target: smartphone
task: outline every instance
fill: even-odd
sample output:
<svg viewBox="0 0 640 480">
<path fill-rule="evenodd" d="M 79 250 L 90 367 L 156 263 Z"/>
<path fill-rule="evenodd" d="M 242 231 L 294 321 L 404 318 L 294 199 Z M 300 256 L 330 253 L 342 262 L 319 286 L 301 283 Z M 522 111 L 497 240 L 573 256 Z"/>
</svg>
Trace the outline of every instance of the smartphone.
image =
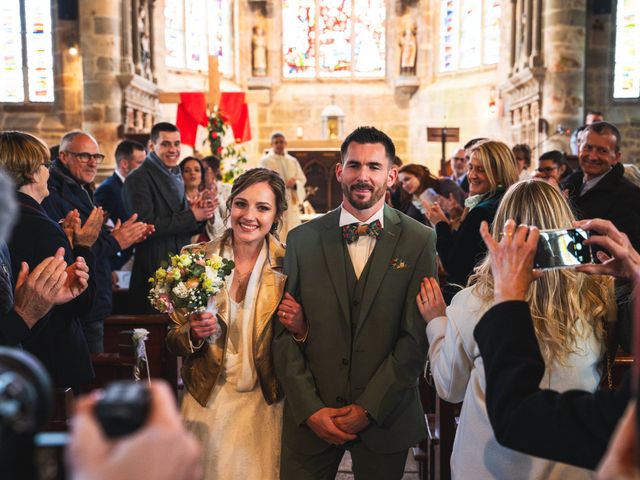
<svg viewBox="0 0 640 480">
<path fill-rule="evenodd" d="M 590 234 L 586 231 L 582 229 L 561 229 L 557 230 L 541 230 L 533 268 L 540 269 L 571 268 L 579 265 L 590 264 L 594 263 L 593 254 L 590 246 L 584 244 Z"/>
</svg>

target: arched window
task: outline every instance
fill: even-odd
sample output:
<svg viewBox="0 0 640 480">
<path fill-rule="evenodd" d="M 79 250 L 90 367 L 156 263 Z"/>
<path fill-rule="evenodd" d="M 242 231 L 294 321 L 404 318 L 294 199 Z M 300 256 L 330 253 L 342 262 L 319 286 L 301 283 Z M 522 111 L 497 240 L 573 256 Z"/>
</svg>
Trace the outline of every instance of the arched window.
<svg viewBox="0 0 640 480">
<path fill-rule="evenodd" d="M 441 0 L 440 7 L 440 72 L 447 72 L 478 67 L 497 63 L 499 58 L 500 19 L 501 5 L 501 0 Z"/>
<path fill-rule="evenodd" d="M 232 14 L 231 9 L 232 3 L 228 0 L 166 0 L 165 5 L 165 41 L 166 53 L 165 62 L 168 67 L 198 71 L 208 71 L 208 55 L 218 55 L 219 71 L 226 76 L 232 75 L 233 66 L 232 57 Z"/>
<path fill-rule="evenodd" d="M 616 29 L 615 52 L 614 80 L 613 97 L 620 99 L 636 99 L 640 97 L 640 24 L 640 0 L 619 0 L 617 4 Z"/>
<path fill-rule="evenodd" d="M 386 8 L 384 0 L 283 0 L 283 74 L 285 78 L 346 78 L 350 77 L 363 78 L 380 78 L 385 76 L 385 32 Z"/>
<path fill-rule="evenodd" d="M 15 103 L 40 102 L 54 102 L 54 89 L 51 0 L 1 0 L 0 5 L 0 102 Z"/>
</svg>

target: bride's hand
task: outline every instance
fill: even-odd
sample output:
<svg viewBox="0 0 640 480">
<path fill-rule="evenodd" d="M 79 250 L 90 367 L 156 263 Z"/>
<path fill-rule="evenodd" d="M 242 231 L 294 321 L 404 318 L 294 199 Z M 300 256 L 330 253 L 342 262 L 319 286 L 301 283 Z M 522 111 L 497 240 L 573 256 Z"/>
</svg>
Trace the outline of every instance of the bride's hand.
<svg viewBox="0 0 640 480">
<path fill-rule="evenodd" d="M 211 312 L 203 312 L 199 313 L 194 313 L 189 315 L 188 318 L 192 337 L 199 340 L 204 339 L 215 333 L 218 327 L 218 323 L 216 318 Z"/>
<path fill-rule="evenodd" d="M 285 293 L 277 312 L 279 319 L 285 328 L 297 338 L 303 338 L 307 331 L 307 325 L 303 313 L 301 305 L 289 293 Z"/>
</svg>

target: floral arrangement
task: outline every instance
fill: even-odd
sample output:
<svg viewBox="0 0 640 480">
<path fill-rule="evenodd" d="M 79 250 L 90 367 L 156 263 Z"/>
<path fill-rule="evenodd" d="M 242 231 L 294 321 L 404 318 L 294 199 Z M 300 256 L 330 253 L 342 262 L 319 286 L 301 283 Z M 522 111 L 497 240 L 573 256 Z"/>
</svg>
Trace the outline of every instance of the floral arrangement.
<svg viewBox="0 0 640 480">
<path fill-rule="evenodd" d="M 223 149 L 222 144 L 222 140 L 225 134 L 226 116 L 225 118 L 217 107 L 216 107 L 210 116 L 208 122 L 208 136 L 207 140 L 209 141 L 212 154 L 222 158 Z"/>
<path fill-rule="evenodd" d="M 149 282 L 153 284 L 148 296 L 152 306 L 162 313 L 171 313 L 176 309 L 186 309 L 187 314 L 202 312 L 207 309 L 209 299 L 219 292 L 224 282 L 225 277 L 230 274 L 235 265 L 233 261 L 215 254 L 210 258 L 205 258 L 204 254 L 199 252 L 190 252 L 169 257 L 169 263 L 167 267 L 158 268 Z"/>
<path fill-rule="evenodd" d="M 223 147 L 223 139 L 228 128 L 227 119 L 217 107 L 209 118 L 208 125 L 208 140 L 212 154 L 221 159 L 221 171 L 224 183 L 233 183 L 233 180 L 245 170 L 244 166 L 248 161 L 241 148 L 236 147 L 235 143 L 231 143 Z"/>
</svg>

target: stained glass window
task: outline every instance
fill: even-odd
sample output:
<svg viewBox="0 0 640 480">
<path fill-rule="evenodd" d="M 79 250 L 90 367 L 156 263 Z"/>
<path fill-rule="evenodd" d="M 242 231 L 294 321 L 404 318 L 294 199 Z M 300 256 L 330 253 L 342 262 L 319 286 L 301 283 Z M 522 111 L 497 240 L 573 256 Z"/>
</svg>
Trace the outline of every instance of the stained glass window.
<svg viewBox="0 0 640 480">
<path fill-rule="evenodd" d="M 499 49 L 501 0 L 440 0 L 440 72 L 446 72 L 498 63 Z"/>
<path fill-rule="evenodd" d="M 459 9 L 458 0 L 446 0 L 441 3 L 441 17 L 440 40 L 440 70 L 444 72 L 454 70 L 458 68 L 459 23 L 458 17 Z"/>
<path fill-rule="evenodd" d="M 614 78 L 614 87 L 613 94 L 614 98 L 640 98 L 640 24 L 640 0 L 619 0 L 617 7 L 616 36 Z"/>
<path fill-rule="evenodd" d="M 500 0 L 485 0 L 484 7 L 483 45 L 483 64 L 493 64 L 498 63 L 500 50 L 500 25 L 501 7 Z"/>
<path fill-rule="evenodd" d="M 384 0 L 283 0 L 283 75 L 288 78 L 343 77 L 382 77 L 385 73 L 385 30 L 386 8 Z"/>
<path fill-rule="evenodd" d="M 167 66 L 177 68 L 185 68 L 184 24 L 184 9 L 183 0 L 166 0 L 164 13 L 165 19 L 165 41 L 166 55 L 165 60 Z"/>
<path fill-rule="evenodd" d="M 464 0 L 461 2 L 460 15 L 460 26 L 459 68 L 470 68 L 479 66 L 481 61 L 480 50 L 480 40 L 482 33 L 482 4 L 476 0 Z"/>
<path fill-rule="evenodd" d="M 53 52 L 52 35 L 51 0 L 3 0 L 0 5 L 0 102 L 22 102 L 26 99 L 30 102 L 54 102 Z M 23 41 L 26 48 L 23 52 Z"/>
<path fill-rule="evenodd" d="M 214 55 L 218 56 L 219 71 L 225 75 L 231 75 L 233 70 L 232 47 L 232 20 L 231 3 L 227 0 L 166 0 L 164 12 L 165 16 L 165 31 L 166 65 L 174 68 L 204 71 L 208 71 L 208 55 Z"/>
</svg>

